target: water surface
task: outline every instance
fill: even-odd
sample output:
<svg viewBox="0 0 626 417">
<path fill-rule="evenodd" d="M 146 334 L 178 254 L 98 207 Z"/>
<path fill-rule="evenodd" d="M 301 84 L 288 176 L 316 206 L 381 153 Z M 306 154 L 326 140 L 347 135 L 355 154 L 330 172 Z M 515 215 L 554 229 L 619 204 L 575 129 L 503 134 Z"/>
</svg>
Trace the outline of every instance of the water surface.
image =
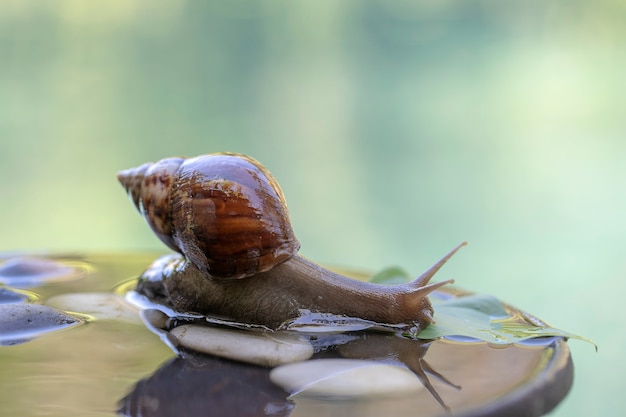
<svg viewBox="0 0 626 417">
<path fill-rule="evenodd" d="M 357 382 L 345 380 L 333 391 L 306 390 L 296 393 L 271 383 L 269 377 L 271 369 L 199 354 L 183 349 L 174 352 L 140 321 L 138 312 L 120 295 L 120 288 L 131 288 L 133 280 L 157 256 L 152 254 L 48 257 L 50 273 L 32 258 L 21 258 L 20 268 L 10 269 L 12 288 L 27 287 L 17 294 L 28 294 L 30 302 L 58 306 L 65 297 L 77 308 L 72 312 L 68 303 L 65 312 L 85 321 L 82 325 L 50 331 L 28 340 L 20 340 L 0 347 L 0 402 L 3 414 L 15 416 L 113 416 L 119 411 L 128 415 L 157 416 L 180 412 L 196 413 L 202 410 L 219 415 L 245 416 L 251 407 L 268 415 L 316 416 L 337 415 L 353 416 L 378 415 L 383 411 L 390 416 L 425 415 L 441 415 L 448 408 L 454 411 L 468 410 L 497 400 L 537 377 L 547 365 L 555 360 L 553 342 L 496 348 L 487 344 L 457 340 L 424 342 L 376 332 L 348 332 L 342 335 L 330 333 L 308 336 L 316 349 L 315 359 L 355 359 L 397 365 L 418 382 L 410 390 L 373 395 L 367 398 L 344 394 L 338 396 L 336 391 Z M 0 268 L 9 264 L 10 260 L 0 264 Z M 569 388 L 568 379 L 563 386 Z"/>
</svg>

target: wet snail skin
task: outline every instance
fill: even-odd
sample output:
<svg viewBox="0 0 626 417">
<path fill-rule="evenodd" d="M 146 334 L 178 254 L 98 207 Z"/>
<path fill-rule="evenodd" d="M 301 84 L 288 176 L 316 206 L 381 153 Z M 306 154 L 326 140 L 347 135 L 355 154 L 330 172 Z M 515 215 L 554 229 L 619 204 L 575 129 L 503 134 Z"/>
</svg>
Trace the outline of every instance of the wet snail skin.
<svg viewBox="0 0 626 417">
<path fill-rule="evenodd" d="M 136 291 L 159 303 L 165 304 L 180 312 L 219 316 L 243 323 L 256 324 L 276 329 L 300 316 L 304 311 L 364 319 L 383 324 L 404 325 L 419 330 L 433 321 L 433 311 L 428 294 L 453 280 L 429 284 L 431 278 L 464 243 L 460 244 L 415 280 L 406 284 L 386 285 L 358 281 L 325 269 L 298 254 L 300 246 L 291 226 L 284 195 L 273 175 L 257 161 L 245 155 L 230 153 L 214 153 L 191 158 L 168 158 L 119 172 L 118 178 L 133 202 L 155 234 L 169 247 L 179 253 L 158 258 L 140 277 Z"/>
</svg>

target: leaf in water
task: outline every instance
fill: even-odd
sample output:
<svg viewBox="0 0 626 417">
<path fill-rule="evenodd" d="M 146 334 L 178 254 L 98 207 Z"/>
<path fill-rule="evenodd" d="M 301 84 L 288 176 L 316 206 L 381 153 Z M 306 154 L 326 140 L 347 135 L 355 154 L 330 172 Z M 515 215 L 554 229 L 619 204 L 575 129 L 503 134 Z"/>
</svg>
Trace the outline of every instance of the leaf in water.
<svg viewBox="0 0 626 417">
<path fill-rule="evenodd" d="M 494 296 L 485 294 L 471 294 L 471 295 L 441 299 L 430 297 L 435 311 L 435 322 L 423 330 L 416 337 L 420 339 L 433 339 L 449 336 L 459 336 L 468 337 L 495 344 L 511 344 L 521 342 L 528 339 L 543 337 L 557 337 L 572 338 L 588 342 L 597 347 L 591 340 L 568 332 L 545 325 L 539 320 L 533 323 L 520 317 L 513 317 L 508 309 Z M 413 279 L 406 271 L 399 267 L 389 267 L 378 272 L 369 279 L 370 282 L 382 284 L 400 284 L 409 282 Z"/>
<path fill-rule="evenodd" d="M 411 281 L 412 277 L 403 269 L 399 267 L 388 267 L 378 272 L 370 277 L 368 281 L 374 283 L 389 285 L 406 283 Z"/>
<path fill-rule="evenodd" d="M 433 339 L 448 336 L 466 336 L 494 343 L 498 343 L 490 332 L 491 326 L 491 319 L 489 315 L 477 310 L 469 308 L 457 307 L 439 306 L 436 311 L 435 319 L 435 323 L 430 325 L 418 334 L 418 339 Z"/>
<path fill-rule="evenodd" d="M 556 337 L 572 338 L 588 342 L 594 345 L 597 351 L 597 345 L 588 339 L 559 329 L 530 323 L 517 317 L 513 317 L 500 301 L 493 296 L 481 294 L 476 294 L 435 302 L 433 304 L 435 311 L 435 322 L 424 329 L 416 337 L 420 339 L 433 339 L 448 336 L 462 336 L 469 337 L 495 344 L 508 344 L 517 343 L 532 338 L 557 336 Z"/>
<path fill-rule="evenodd" d="M 599 350 L 597 346 L 592 340 L 560 329 L 549 326 L 538 326 L 511 321 L 506 319 L 504 320 L 495 320 L 492 322 L 492 326 L 499 326 L 498 330 L 502 335 L 506 335 L 515 342 L 525 340 L 530 338 L 547 337 L 557 336 L 558 337 L 571 338 L 587 342 L 593 345 L 596 351 Z"/>
</svg>

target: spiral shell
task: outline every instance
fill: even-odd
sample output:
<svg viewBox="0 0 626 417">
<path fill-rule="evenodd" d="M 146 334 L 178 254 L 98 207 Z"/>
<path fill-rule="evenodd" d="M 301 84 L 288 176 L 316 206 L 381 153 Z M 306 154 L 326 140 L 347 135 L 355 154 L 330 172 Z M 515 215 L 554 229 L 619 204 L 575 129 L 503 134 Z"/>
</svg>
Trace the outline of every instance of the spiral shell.
<svg viewBox="0 0 626 417">
<path fill-rule="evenodd" d="M 118 177 L 133 202 L 157 236 L 170 248 L 182 254 L 200 270 L 215 279 L 231 279 L 242 278 L 266 271 L 292 257 L 300 247 L 291 227 L 286 204 L 282 191 L 273 176 L 257 161 L 245 155 L 229 153 L 206 154 L 193 158 L 169 158 L 119 172 Z"/>
</svg>

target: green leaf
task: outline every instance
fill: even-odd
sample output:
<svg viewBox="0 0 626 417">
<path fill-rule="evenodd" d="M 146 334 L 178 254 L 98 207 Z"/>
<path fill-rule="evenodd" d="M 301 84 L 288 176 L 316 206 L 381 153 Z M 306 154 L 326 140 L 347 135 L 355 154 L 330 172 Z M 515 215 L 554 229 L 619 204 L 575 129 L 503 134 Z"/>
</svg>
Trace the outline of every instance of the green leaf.
<svg viewBox="0 0 626 417">
<path fill-rule="evenodd" d="M 491 342 L 493 338 L 489 332 L 491 325 L 491 320 L 489 315 L 479 311 L 467 308 L 447 307 L 440 307 L 436 310 L 435 317 L 436 322 L 430 325 L 418 334 L 418 338 L 423 339 L 433 339 L 446 336 L 467 336 Z"/>
<path fill-rule="evenodd" d="M 434 316 L 435 322 L 424 329 L 416 337 L 420 339 L 433 339 L 448 336 L 465 336 L 495 344 L 511 344 L 538 337 L 557 337 L 572 338 L 588 342 L 594 345 L 597 351 L 597 345 L 589 339 L 546 325 L 539 325 L 524 319 L 522 314 L 513 314 L 495 297 L 482 294 L 475 294 L 442 300 L 433 299 Z"/>
<path fill-rule="evenodd" d="M 499 326 L 498 332 L 502 335 L 505 335 L 514 342 L 540 337 L 549 337 L 554 336 L 558 337 L 571 338 L 587 342 L 593 345 L 596 351 L 598 350 L 597 345 L 591 340 L 587 338 L 556 328 L 547 325 L 543 326 L 538 326 L 529 324 L 514 322 L 513 320 L 495 320 L 492 322 L 492 326 Z"/>
<path fill-rule="evenodd" d="M 403 269 L 399 267 L 388 267 L 371 276 L 368 281 L 374 283 L 389 285 L 406 283 L 411 281 L 412 277 Z"/>
<path fill-rule="evenodd" d="M 433 339 L 449 336 L 460 336 L 469 337 L 494 344 L 511 344 L 538 337 L 560 337 L 577 339 L 593 344 L 597 350 L 595 343 L 588 339 L 547 325 L 538 320 L 527 320 L 525 315 L 514 309 L 507 308 L 495 296 L 484 294 L 473 294 L 469 295 L 442 299 L 435 296 L 431 297 L 434 311 L 435 322 L 424 329 L 416 337 L 420 339 Z M 370 277 L 369 282 L 390 285 L 410 282 L 413 278 L 403 269 L 399 267 L 388 267 Z"/>
</svg>

